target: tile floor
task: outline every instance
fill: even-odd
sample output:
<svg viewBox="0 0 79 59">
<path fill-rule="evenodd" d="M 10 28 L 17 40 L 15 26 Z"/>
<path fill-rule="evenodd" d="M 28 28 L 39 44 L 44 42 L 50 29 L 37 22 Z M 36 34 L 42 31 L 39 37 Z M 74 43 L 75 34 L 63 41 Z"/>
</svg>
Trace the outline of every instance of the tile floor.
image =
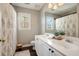
<svg viewBox="0 0 79 59">
<path fill-rule="evenodd" d="M 20 51 L 15 53 L 15 56 L 30 56 L 30 54 L 29 50 L 23 50 L 25 51 Z"/>
<path fill-rule="evenodd" d="M 17 49 L 15 55 L 13 56 L 37 56 L 36 51 L 32 49 L 34 47 L 30 46 L 28 47 L 23 47 L 19 49 Z"/>
</svg>

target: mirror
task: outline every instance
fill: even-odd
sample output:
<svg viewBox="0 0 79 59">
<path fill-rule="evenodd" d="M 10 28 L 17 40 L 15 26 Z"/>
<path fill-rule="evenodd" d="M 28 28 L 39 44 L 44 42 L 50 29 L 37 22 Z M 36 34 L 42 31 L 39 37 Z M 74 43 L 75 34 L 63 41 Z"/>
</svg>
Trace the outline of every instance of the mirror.
<svg viewBox="0 0 79 59">
<path fill-rule="evenodd" d="M 76 3 L 65 3 L 64 5 L 56 9 L 46 9 L 45 16 L 45 32 L 50 33 L 54 33 L 56 31 L 64 31 L 65 32 L 67 36 L 72 36 L 77 37 L 78 35 L 77 31 L 78 33 L 78 22 L 77 11 L 77 7 L 76 9 L 77 5 Z M 74 21 L 74 19 L 75 19 L 75 20 Z"/>
</svg>

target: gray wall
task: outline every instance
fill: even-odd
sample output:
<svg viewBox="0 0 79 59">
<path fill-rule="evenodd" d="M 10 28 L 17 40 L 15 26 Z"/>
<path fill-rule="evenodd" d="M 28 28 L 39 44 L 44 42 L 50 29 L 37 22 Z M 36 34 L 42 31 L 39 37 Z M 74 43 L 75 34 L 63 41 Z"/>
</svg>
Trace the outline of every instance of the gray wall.
<svg viewBox="0 0 79 59">
<path fill-rule="evenodd" d="M 29 44 L 33 39 L 34 41 L 34 36 L 38 34 L 40 34 L 40 12 L 38 11 L 28 9 L 19 7 L 15 7 L 14 5 L 14 7 L 17 13 L 20 12 L 30 13 L 31 15 L 31 30 L 18 30 L 20 29 L 17 30 L 18 34 L 17 33 L 18 39 L 18 43 L 20 43 L 24 45 Z"/>
<path fill-rule="evenodd" d="M 44 5 L 41 10 L 40 13 L 41 23 L 40 28 L 41 26 L 41 34 L 44 34 L 45 32 L 45 5 Z"/>
</svg>

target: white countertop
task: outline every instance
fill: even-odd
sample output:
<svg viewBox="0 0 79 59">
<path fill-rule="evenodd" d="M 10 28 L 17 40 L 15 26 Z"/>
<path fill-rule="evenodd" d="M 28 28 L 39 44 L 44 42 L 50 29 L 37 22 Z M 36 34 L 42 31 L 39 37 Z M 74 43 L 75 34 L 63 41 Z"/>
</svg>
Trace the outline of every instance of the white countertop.
<svg viewBox="0 0 79 59">
<path fill-rule="evenodd" d="M 39 39 L 40 37 L 41 39 L 42 40 L 50 46 L 54 48 L 63 54 L 67 56 L 79 56 L 79 46 L 77 45 L 65 42 L 64 38 L 63 40 L 50 39 L 49 39 L 43 35 L 38 35 Z"/>
</svg>

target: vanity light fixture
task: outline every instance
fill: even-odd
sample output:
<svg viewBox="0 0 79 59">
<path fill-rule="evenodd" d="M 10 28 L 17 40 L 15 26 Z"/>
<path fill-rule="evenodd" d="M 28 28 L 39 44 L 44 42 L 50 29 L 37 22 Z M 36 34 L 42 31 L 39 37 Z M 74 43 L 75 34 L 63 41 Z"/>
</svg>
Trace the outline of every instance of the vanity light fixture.
<svg viewBox="0 0 79 59">
<path fill-rule="evenodd" d="M 48 6 L 49 9 L 56 9 L 64 5 L 64 3 L 49 3 Z"/>
</svg>

